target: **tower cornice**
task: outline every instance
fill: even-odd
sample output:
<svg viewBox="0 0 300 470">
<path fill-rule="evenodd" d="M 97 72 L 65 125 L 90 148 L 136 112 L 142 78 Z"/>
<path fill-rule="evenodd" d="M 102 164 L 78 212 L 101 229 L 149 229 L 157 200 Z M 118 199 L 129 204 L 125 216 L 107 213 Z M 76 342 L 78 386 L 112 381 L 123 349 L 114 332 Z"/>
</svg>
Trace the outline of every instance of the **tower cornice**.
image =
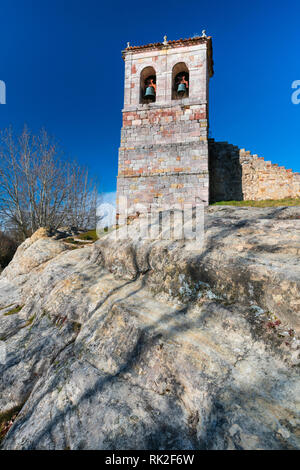
<svg viewBox="0 0 300 470">
<path fill-rule="evenodd" d="M 130 45 L 122 51 L 122 56 L 124 60 L 128 54 L 137 54 L 143 52 L 158 50 L 164 50 L 194 45 L 203 44 L 207 44 L 208 64 L 209 76 L 212 77 L 214 72 L 213 70 L 212 47 L 212 36 L 195 36 L 197 37 L 182 39 L 165 41 L 163 42 L 150 43 L 145 45 L 133 46 Z"/>
</svg>

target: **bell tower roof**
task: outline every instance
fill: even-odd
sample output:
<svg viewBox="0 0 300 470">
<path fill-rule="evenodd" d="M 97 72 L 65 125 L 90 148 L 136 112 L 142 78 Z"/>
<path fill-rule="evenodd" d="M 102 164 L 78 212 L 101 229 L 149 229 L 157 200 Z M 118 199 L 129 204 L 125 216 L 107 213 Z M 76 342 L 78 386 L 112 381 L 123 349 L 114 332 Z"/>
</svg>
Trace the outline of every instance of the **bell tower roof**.
<svg viewBox="0 0 300 470">
<path fill-rule="evenodd" d="M 192 46 L 200 44 L 206 44 L 207 46 L 209 72 L 210 78 L 213 74 L 212 44 L 212 37 L 206 35 L 204 30 L 202 36 L 195 36 L 191 38 L 172 40 L 167 41 L 167 37 L 165 35 L 163 42 L 150 43 L 145 45 L 131 46 L 128 41 L 127 46 L 122 52 L 122 56 L 124 60 L 128 53 L 134 54 L 151 51 L 157 50 L 161 50 Z"/>
</svg>

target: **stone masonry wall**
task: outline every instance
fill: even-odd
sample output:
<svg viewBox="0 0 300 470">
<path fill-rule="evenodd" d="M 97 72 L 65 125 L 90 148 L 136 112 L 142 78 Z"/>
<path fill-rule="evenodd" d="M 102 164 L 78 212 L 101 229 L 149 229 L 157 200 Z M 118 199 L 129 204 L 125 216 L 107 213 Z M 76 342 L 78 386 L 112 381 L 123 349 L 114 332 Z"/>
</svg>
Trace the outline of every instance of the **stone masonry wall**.
<svg viewBox="0 0 300 470">
<path fill-rule="evenodd" d="M 209 157 L 210 179 L 210 202 L 233 200 L 262 200 L 273 199 L 296 198 L 300 198 L 300 173 L 295 173 L 291 170 L 265 160 L 261 157 L 239 148 L 226 142 L 216 142 L 212 139 L 209 139 Z"/>
<path fill-rule="evenodd" d="M 148 51 L 125 52 L 125 93 L 123 115 L 123 126 L 121 132 L 121 145 L 119 151 L 119 162 L 117 192 L 117 199 L 126 195 L 129 205 L 142 204 L 149 206 L 153 203 L 160 205 L 201 202 L 208 204 L 208 104 L 208 92 L 207 40 L 202 40 L 197 44 L 181 47 L 166 46 Z M 172 101 L 172 70 L 175 65 L 183 61 L 189 69 L 189 97 Z M 140 76 L 144 68 L 150 66 L 155 69 L 157 90 L 155 103 L 140 104 Z"/>
<path fill-rule="evenodd" d="M 123 127 L 120 141 L 126 145 L 119 148 L 119 165 L 118 194 L 128 196 L 129 204 L 141 202 L 146 203 L 162 201 L 169 204 L 195 202 L 196 198 L 201 202 L 208 203 L 208 159 L 206 105 L 176 105 L 172 109 L 166 108 L 146 109 L 123 113 Z"/>
<path fill-rule="evenodd" d="M 242 168 L 240 162 L 239 151 L 238 147 L 232 145 L 225 142 L 216 142 L 212 139 L 209 139 L 209 198 L 210 202 L 237 200 L 243 200 L 242 185 Z"/>
</svg>

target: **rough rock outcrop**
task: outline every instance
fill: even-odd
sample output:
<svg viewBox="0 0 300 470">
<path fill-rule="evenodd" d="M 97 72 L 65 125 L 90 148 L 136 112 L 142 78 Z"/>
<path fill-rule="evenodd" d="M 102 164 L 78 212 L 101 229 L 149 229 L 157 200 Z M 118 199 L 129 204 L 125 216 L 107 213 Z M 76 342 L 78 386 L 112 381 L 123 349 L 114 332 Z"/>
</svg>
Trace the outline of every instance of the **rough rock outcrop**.
<svg viewBox="0 0 300 470">
<path fill-rule="evenodd" d="M 114 240 L 112 232 L 93 245 L 72 249 L 64 241 L 51 239 L 42 228 L 19 247 L 13 260 L 0 276 L 0 339 L 6 350 L 6 359 L 0 366 L 0 419 L 21 410 L 2 442 L 2 449 L 292 449 L 300 447 L 299 424 L 299 369 L 300 251 L 300 208 L 259 209 L 224 207 L 207 208 L 205 227 L 205 240 L 202 248 L 195 241 L 141 240 Z M 138 228 L 139 220 L 133 222 L 133 231 Z"/>
</svg>

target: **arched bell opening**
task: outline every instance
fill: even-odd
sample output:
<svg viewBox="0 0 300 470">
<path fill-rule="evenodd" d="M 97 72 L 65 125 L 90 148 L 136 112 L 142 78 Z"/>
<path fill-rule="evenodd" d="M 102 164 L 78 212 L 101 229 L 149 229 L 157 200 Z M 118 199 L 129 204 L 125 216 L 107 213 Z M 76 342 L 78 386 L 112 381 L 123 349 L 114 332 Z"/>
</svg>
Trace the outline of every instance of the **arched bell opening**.
<svg viewBox="0 0 300 470">
<path fill-rule="evenodd" d="M 140 78 L 140 103 L 145 104 L 151 103 L 156 101 L 156 73 L 154 69 L 154 68 L 149 66 L 142 70 Z"/>
<path fill-rule="evenodd" d="M 189 97 L 189 70 L 184 62 L 176 64 L 173 68 L 172 73 L 172 99 L 175 100 Z"/>
</svg>

